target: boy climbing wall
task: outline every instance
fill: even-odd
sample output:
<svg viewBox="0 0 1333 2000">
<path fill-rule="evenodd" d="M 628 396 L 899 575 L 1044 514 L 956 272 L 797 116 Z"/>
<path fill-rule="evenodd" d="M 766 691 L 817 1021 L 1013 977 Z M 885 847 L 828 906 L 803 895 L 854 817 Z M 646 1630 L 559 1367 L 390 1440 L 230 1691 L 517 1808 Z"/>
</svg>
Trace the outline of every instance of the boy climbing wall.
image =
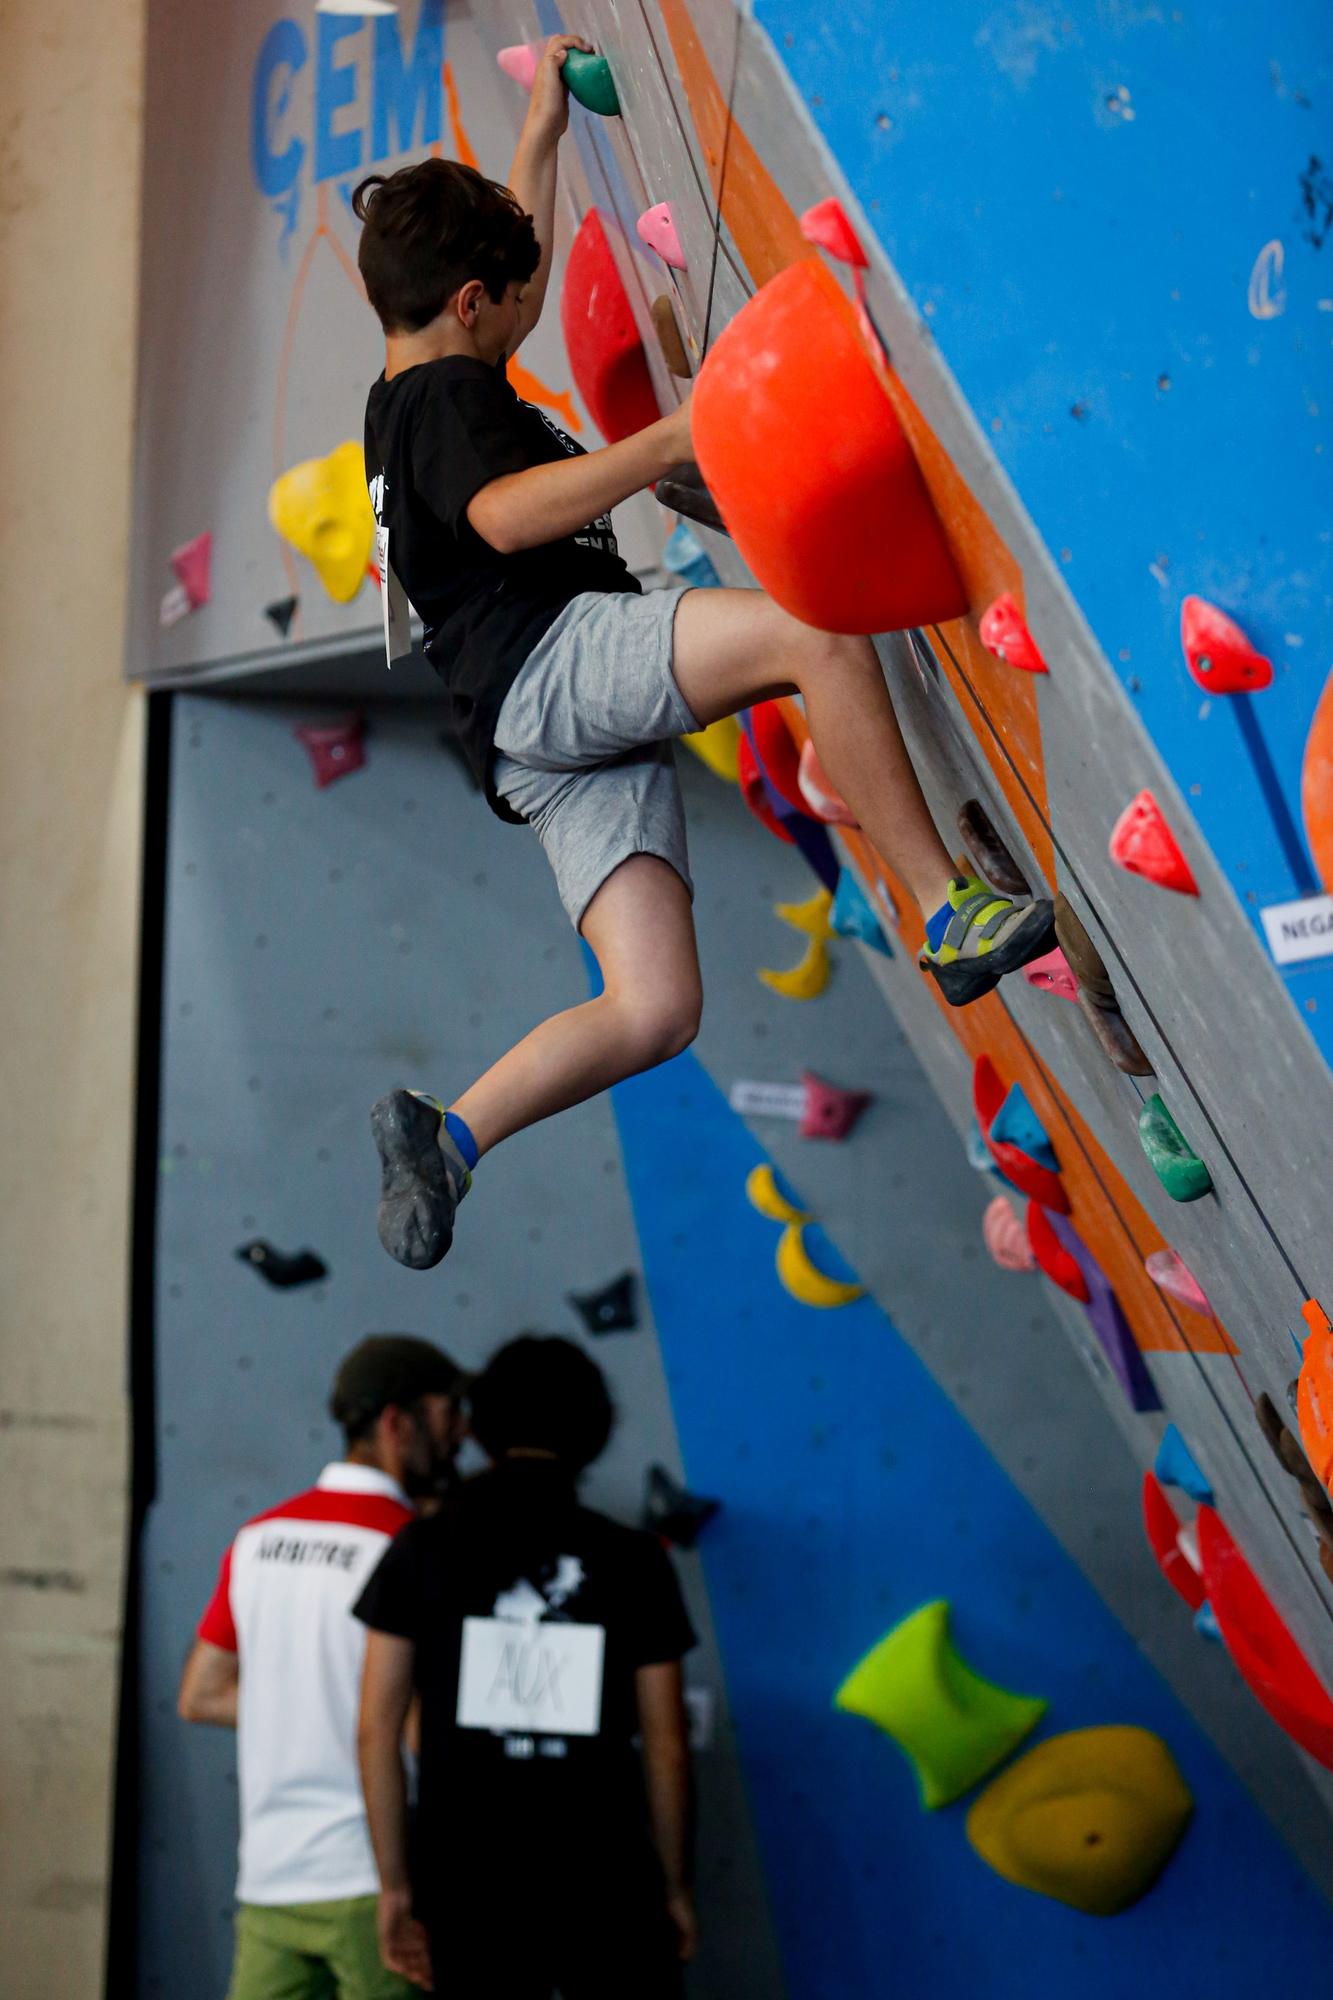
<svg viewBox="0 0 1333 2000">
<path fill-rule="evenodd" d="M 1016 905 L 973 877 L 955 875 L 908 758 L 871 640 L 814 631 L 755 590 L 642 590 L 619 556 L 609 510 L 690 457 L 689 403 L 628 438 L 588 454 L 508 386 L 504 367 L 538 319 L 550 274 L 558 144 L 569 117 L 561 66 L 580 39 L 559 35 L 546 45 L 506 189 L 459 164 L 433 159 L 359 185 L 360 269 L 386 335 L 386 369 L 370 391 L 366 419 L 367 476 L 392 565 L 424 622 L 426 650 L 446 686 L 454 725 L 495 812 L 531 825 L 544 845 L 568 915 L 597 958 L 604 981 L 599 997 L 545 1020 L 447 1106 L 419 1092 L 394 1088 L 371 1111 L 382 1174 L 378 1232 L 388 1253 L 410 1268 L 430 1268 L 450 1249 L 455 1215 L 480 1157 L 511 1134 L 680 1052 L 696 1035 L 702 1002 L 681 799 L 670 739 L 777 695 L 800 693 L 821 763 L 869 838 L 920 904 L 928 935 L 921 961 L 952 1005 L 967 1004 L 1053 944 L 1051 905 Z"/>
</svg>

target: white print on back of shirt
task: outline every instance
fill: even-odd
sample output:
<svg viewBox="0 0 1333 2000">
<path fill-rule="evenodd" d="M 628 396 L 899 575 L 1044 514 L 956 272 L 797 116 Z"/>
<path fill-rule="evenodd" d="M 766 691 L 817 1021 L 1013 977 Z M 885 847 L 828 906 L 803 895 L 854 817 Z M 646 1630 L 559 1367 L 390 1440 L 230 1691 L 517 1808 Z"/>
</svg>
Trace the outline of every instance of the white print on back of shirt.
<svg viewBox="0 0 1333 2000">
<path fill-rule="evenodd" d="M 593 1736 L 600 1732 L 605 1632 L 601 1625 L 574 1623 L 558 1615 L 583 1586 L 586 1572 L 577 1556 L 560 1555 L 553 1576 L 536 1583 L 524 1576 L 497 1594 L 491 1617 L 464 1618 L 456 1725 L 510 1735 L 506 1754 L 521 1754 L 516 1741 L 545 1737 L 551 1742 L 570 1736 Z"/>
<path fill-rule="evenodd" d="M 603 553 L 618 557 L 619 552 L 610 514 L 606 513 L 570 538 L 578 545 L 593 548 Z M 578 447 L 570 437 L 540 409 L 520 400 L 521 406 L 540 418 L 568 455 L 577 455 Z"/>
</svg>

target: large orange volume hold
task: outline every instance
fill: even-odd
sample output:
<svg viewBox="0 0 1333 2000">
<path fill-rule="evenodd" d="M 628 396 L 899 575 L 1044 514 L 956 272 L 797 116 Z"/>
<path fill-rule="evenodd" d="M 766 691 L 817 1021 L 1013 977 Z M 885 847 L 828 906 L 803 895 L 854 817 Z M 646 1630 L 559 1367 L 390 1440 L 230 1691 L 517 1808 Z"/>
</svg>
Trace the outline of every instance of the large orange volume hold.
<svg viewBox="0 0 1333 2000">
<path fill-rule="evenodd" d="M 853 310 L 823 264 L 808 260 L 792 265 L 763 286 L 719 336 L 697 376 L 691 409 L 695 456 L 733 538 L 759 583 L 793 616 L 825 631 L 868 635 L 956 618 L 966 610 L 966 596 L 910 444 L 859 337 Z"/>
<path fill-rule="evenodd" d="M 609 443 L 617 442 L 657 420 L 660 414 L 642 341 L 601 217 L 594 208 L 584 215 L 567 259 L 561 294 L 561 323 L 571 370 L 581 397 L 598 429 Z"/>
</svg>

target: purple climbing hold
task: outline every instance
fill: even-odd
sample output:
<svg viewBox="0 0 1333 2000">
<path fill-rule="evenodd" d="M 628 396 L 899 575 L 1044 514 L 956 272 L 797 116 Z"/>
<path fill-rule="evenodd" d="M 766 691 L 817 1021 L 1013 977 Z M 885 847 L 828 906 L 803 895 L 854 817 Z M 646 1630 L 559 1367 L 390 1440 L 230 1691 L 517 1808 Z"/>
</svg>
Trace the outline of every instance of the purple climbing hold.
<svg viewBox="0 0 1333 2000">
<path fill-rule="evenodd" d="M 1062 1246 L 1075 1258 L 1086 1280 L 1090 1296 L 1085 1309 L 1095 1335 L 1132 1408 L 1141 1413 L 1162 1408 L 1160 1400 L 1140 1350 L 1108 1279 L 1068 1218 L 1058 1213 L 1048 1217 Z"/>
</svg>

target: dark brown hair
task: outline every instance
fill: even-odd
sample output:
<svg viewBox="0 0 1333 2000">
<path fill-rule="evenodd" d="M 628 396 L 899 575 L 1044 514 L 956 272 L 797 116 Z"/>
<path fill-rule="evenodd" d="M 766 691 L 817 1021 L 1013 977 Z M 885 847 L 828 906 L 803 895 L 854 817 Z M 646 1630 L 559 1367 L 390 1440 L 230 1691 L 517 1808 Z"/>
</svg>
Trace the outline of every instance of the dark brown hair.
<svg viewBox="0 0 1333 2000">
<path fill-rule="evenodd" d="M 457 162 L 431 158 L 388 175 L 373 174 L 362 180 L 353 193 L 353 212 L 363 224 L 357 259 L 370 301 L 386 332 L 413 332 L 428 324 L 467 281 L 480 279 L 492 301 L 500 301 L 509 282 L 526 282 L 537 268 L 541 253 L 531 220 L 506 187 Z"/>
</svg>

